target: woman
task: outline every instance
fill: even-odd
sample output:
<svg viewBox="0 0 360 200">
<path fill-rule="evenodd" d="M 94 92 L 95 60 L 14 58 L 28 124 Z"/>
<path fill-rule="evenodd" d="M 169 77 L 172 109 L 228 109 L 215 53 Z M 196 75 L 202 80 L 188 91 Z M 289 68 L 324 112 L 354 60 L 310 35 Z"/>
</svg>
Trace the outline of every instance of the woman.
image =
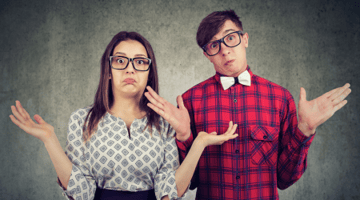
<svg viewBox="0 0 360 200">
<path fill-rule="evenodd" d="M 18 100 L 11 108 L 13 113 L 10 117 L 13 122 L 26 132 L 40 139 L 44 144 L 54 165 L 58 178 L 58 182 L 62 187 L 67 197 L 71 199 L 175 199 L 184 195 L 187 189 L 200 156 L 206 146 L 214 144 L 220 144 L 237 136 L 234 132 L 237 127 L 230 122 L 228 131 L 219 137 L 213 134 L 200 133 L 183 164 L 179 168 L 178 153 L 174 136 L 175 132 L 167 121 L 166 121 L 147 106 L 149 102 L 144 94 L 145 87 L 149 86 L 158 92 L 158 81 L 155 56 L 149 42 L 139 34 L 134 32 L 119 32 L 109 43 L 101 59 L 101 69 L 100 80 L 93 105 L 76 111 L 70 115 L 66 148 L 64 153 L 54 132 L 54 128 L 48 124 L 38 115 L 33 116 L 37 123 L 34 122 Z"/>
</svg>

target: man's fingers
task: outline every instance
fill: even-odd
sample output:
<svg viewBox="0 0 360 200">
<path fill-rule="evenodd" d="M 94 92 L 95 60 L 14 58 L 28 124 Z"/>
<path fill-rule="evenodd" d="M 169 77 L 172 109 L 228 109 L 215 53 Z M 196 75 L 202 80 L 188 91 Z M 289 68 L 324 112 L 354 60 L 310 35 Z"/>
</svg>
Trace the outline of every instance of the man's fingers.
<svg viewBox="0 0 360 200">
<path fill-rule="evenodd" d="M 165 115 L 164 111 L 160 109 L 156 106 L 151 103 L 148 103 L 147 106 L 151 108 L 153 110 L 158 114 L 164 118 L 164 119 L 168 121 L 167 117 L 169 116 L 167 115 Z"/>
<path fill-rule="evenodd" d="M 304 88 L 302 86 L 300 89 L 300 93 L 299 97 L 300 101 L 306 101 L 306 92 Z"/>
<path fill-rule="evenodd" d="M 177 98 L 177 103 L 180 109 L 184 109 L 185 108 L 186 109 L 184 105 L 184 103 L 181 95 L 178 95 Z"/>
<path fill-rule="evenodd" d="M 340 109 L 347 104 L 347 100 L 344 100 L 342 101 L 335 106 L 334 107 L 334 113 L 338 110 Z"/>
<path fill-rule="evenodd" d="M 333 101 L 334 100 L 339 96 L 350 87 L 350 84 L 348 83 L 347 82 L 344 86 L 334 89 L 333 93 L 328 97 Z"/>
<path fill-rule="evenodd" d="M 149 86 L 146 87 L 149 93 L 154 99 L 162 104 L 165 104 L 166 102 L 166 100 L 161 97 Z"/>
<path fill-rule="evenodd" d="M 333 102 L 335 105 L 339 103 L 345 99 L 351 92 L 351 89 L 350 88 L 346 88 L 343 92 L 333 99 Z"/>
<path fill-rule="evenodd" d="M 338 88 L 334 88 L 336 89 L 333 89 L 327 92 L 322 96 L 325 96 L 327 98 L 329 98 L 332 94 L 336 92 Z"/>
<path fill-rule="evenodd" d="M 152 104 L 153 105 L 157 107 L 162 110 L 164 110 L 164 105 L 155 99 L 153 97 L 149 92 L 145 92 L 145 94 L 144 94 L 146 97 Z"/>
</svg>

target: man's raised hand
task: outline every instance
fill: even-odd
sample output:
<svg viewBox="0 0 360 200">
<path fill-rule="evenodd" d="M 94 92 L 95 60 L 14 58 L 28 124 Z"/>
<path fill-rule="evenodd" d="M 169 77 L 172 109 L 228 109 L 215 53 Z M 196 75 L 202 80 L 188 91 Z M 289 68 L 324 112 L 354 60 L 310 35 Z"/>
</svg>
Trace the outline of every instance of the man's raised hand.
<svg viewBox="0 0 360 200">
<path fill-rule="evenodd" d="M 181 141 L 184 141 L 188 139 L 191 133 L 190 128 L 190 119 L 189 114 L 187 110 L 184 105 L 181 95 L 180 94 L 177 98 L 177 102 L 179 106 L 179 109 L 161 97 L 149 86 L 145 87 L 147 88 L 148 92 L 144 92 L 146 97 L 150 102 L 151 103 L 146 104 L 153 110 L 161 116 L 167 121 L 169 122 L 176 132 L 176 138 Z"/>
<path fill-rule="evenodd" d="M 334 89 L 324 94 L 317 98 L 310 101 L 306 101 L 306 92 L 304 88 L 300 88 L 300 98 L 298 106 L 299 112 L 298 111 L 299 117 L 299 121 L 298 126 L 302 133 L 308 137 L 314 134 L 316 128 L 330 118 L 335 112 L 343 107 L 348 101 L 344 99 L 351 93 L 350 84 L 346 83 L 344 86 Z"/>
</svg>

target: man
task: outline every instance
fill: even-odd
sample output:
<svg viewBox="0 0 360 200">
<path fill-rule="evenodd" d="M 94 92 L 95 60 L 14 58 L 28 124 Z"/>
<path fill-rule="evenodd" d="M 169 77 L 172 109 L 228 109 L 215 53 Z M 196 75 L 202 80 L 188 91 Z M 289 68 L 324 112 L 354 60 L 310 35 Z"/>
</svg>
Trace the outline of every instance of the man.
<svg viewBox="0 0 360 200">
<path fill-rule="evenodd" d="M 237 131 L 238 137 L 219 146 L 209 146 L 203 153 L 198 165 L 197 172 L 192 181 L 192 186 L 197 187 L 197 199 L 278 199 L 277 187 L 284 190 L 298 180 L 305 171 L 307 163 L 306 159 L 308 151 L 317 127 L 324 122 L 348 102 L 344 100 L 351 92 L 349 83 L 333 90 L 311 101 L 307 101 L 305 90 L 301 87 L 299 105 L 299 121 L 296 115 L 296 107 L 292 95 L 284 88 L 254 74 L 247 65 L 246 54 L 249 37 L 243 30 L 241 22 L 235 12 L 231 10 L 212 13 L 202 20 L 197 33 L 197 43 L 204 50 L 204 54 L 213 64 L 216 71 L 215 75 L 193 87 L 178 98 L 179 109 L 176 108 L 157 95 L 151 90 L 146 94 L 152 104 L 148 105 L 171 123 L 177 134 L 178 146 L 182 158 L 184 158 L 194 139 L 201 130 L 209 133 L 214 132 L 218 134 L 225 133 L 230 120 L 238 125 Z M 186 116 L 188 111 L 190 118 Z"/>
</svg>

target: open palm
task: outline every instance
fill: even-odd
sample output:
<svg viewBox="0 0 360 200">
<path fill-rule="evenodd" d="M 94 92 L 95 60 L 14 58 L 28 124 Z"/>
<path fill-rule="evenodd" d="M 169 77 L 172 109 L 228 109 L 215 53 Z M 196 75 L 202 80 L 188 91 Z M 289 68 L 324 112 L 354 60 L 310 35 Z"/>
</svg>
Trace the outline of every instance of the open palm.
<svg viewBox="0 0 360 200">
<path fill-rule="evenodd" d="M 144 94 L 151 103 L 148 103 L 148 106 L 157 113 L 170 123 L 170 124 L 176 132 L 176 136 L 178 140 L 183 141 L 187 139 L 190 135 L 190 119 L 189 114 L 184 104 L 181 96 L 177 96 L 177 102 L 179 106 L 179 109 L 158 95 L 152 88 L 148 86 L 147 88 L 148 90 L 149 91 Z"/>
<path fill-rule="evenodd" d="M 301 88 L 300 93 L 300 98 L 298 106 L 299 110 L 299 128 L 305 135 L 309 136 L 315 133 L 315 129 L 320 125 L 330 118 L 335 112 L 344 106 L 347 102 L 347 100 L 343 100 L 351 93 L 350 84 L 347 83 L 342 87 L 337 88 L 330 91 L 313 100 L 309 101 L 306 100 L 306 92 L 304 88 Z"/>
<path fill-rule="evenodd" d="M 10 115 L 10 118 L 14 124 L 15 124 L 27 133 L 43 141 L 51 136 L 52 133 L 54 133 L 54 127 L 47 123 L 38 115 L 34 115 L 34 119 L 35 119 L 37 123 L 35 123 L 25 109 L 24 109 L 19 101 L 16 101 L 16 106 L 11 106 L 11 108 L 13 115 Z"/>
</svg>

